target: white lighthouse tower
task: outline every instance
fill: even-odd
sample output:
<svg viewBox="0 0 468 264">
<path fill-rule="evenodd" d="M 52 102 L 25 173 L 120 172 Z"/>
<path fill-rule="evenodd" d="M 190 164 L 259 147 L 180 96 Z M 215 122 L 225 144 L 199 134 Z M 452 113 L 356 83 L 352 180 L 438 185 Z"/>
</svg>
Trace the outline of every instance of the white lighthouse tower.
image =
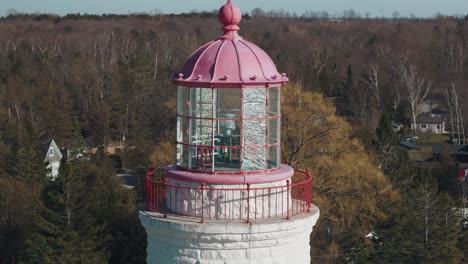
<svg viewBox="0 0 468 264">
<path fill-rule="evenodd" d="M 288 80 L 285 74 L 280 74 L 272 60 L 262 49 L 239 36 L 238 31 L 242 16 L 241 10 L 230 2 L 220 8 L 219 19 L 223 25 L 224 34 L 195 51 L 187 61 L 181 72 L 173 80 L 178 87 L 177 128 L 177 157 L 176 164 L 169 166 L 161 174 L 151 170 L 147 176 L 147 210 L 140 212 L 140 219 L 148 233 L 147 262 L 152 263 L 216 264 L 237 263 L 252 263 L 310 264 L 310 235 L 319 215 L 319 209 L 312 204 L 312 179 L 308 171 L 298 171 L 280 162 L 281 88 Z"/>
</svg>

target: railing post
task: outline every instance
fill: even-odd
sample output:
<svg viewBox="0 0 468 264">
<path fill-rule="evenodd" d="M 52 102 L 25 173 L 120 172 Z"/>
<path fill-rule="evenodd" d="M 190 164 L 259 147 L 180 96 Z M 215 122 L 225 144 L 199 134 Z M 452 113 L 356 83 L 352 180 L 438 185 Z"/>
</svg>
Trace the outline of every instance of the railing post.
<svg viewBox="0 0 468 264">
<path fill-rule="evenodd" d="M 287 220 L 290 220 L 290 210 L 289 203 L 290 187 L 290 179 L 289 179 L 286 181 L 287 185 L 287 194 L 286 192 L 287 198 Z"/>
<path fill-rule="evenodd" d="M 168 208 L 167 201 L 168 203 L 167 198 L 167 189 L 168 181 L 166 177 L 164 180 L 163 193 L 164 191 L 164 201 L 163 205 L 164 209 L 164 218 L 167 218 L 167 206 Z"/>
<path fill-rule="evenodd" d="M 149 177 L 149 172 L 150 174 L 149 170 L 146 174 L 146 198 L 147 206 L 147 210 L 150 211 L 151 205 L 150 207 L 151 199 L 152 195 L 151 194 L 150 182 Z"/>
<path fill-rule="evenodd" d="M 309 179 L 310 179 L 310 183 L 308 184 L 307 185 L 307 212 L 310 212 L 311 205 L 312 199 L 312 183 L 313 179 L 310 173 L 310 171 L 308 167 L 306 170 L 306 174 Z"/>
<path fill-rule="evenodd" d="M 250 183 L 247 183 L 247 219 L 246 223 L 250 224 L 248 223 L 252 222 L 250 220 Z"/>
<path fill-rule="evenodd" d="M 146 183 L 147 209 L 149 211 L 154 211 L 153 191 L 153 187 L 151 177 L 152 176 L 154 175 L 155 170 L 154 168 L 150 168 L 146 174 Z"/>
<path fill-rule="evenodd" d="M 203 181 L 201 184 L 201 204 L 202 202 L 201 209 L 201 223 L 204 223 L 204 196 L 205 184 Z"/>
</svg>

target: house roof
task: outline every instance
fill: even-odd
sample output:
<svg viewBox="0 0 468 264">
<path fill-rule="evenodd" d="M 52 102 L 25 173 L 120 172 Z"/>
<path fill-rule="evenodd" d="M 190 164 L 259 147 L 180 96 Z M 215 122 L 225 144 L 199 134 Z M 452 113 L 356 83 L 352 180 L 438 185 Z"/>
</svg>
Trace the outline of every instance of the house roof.
<svg viewBox="0 0 468 264">
<path fill-rule="evenodd" d="M 63 156 L 59 148 L 56 143 L 53 139 L 49 140 L 48 140 L 41 145 L 41 151 L 44 157 L 44 161 L 48 161 L 49 162 L 54 161 L 58 161 L 62 159 L 64 157 Z M 51 158 L 48 154 L 48 152 L 51 147 L 54 148 L 54 154 Z"/>
<path fill-rule="evenodd" d="M 468 145 L 447 144 L 434 144 L 432 147 L 432 153 L 434 154 L 441 155 L 445 154 L 452 155 L 468 155 Z"/>
<path fill-rule="evenodd" d="M 438 115 L 423 114 L 416 117 L 416 123 L 421 124 L 441 124 L 445 122 L 445 118 L 443 116 L 439 115 Z"/>
</svg>

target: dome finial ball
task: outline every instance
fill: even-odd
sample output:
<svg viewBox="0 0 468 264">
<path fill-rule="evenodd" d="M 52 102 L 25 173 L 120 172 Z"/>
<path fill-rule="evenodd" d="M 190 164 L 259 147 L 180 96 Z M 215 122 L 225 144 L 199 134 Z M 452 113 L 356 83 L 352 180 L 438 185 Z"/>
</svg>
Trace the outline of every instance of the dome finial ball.
<svg viewBox="0 0 468 264">
<path fill-rule="evenodd" d="M 239 30 L 238 25 L 241 22 L 242 18 L 242 13 L 240 8 L 233 4 L 231 0 L 228 0 L 227 4 L 224 5 L 220 8 L 219 13 L 219 19 L 221 23 L 222 23 L 224 27 L 223 28 L 225 32 L 226 33 Z"/>
</svg>

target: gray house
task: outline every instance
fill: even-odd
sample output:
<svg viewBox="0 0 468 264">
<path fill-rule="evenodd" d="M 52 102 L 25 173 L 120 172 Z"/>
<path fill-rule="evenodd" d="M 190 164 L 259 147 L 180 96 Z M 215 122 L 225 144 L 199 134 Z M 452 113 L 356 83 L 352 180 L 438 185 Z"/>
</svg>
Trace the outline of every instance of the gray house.
<svg viewBox="0 0 468 264">
<path fill-rule="evenodd" d="M 468 145 L 446 144 L 433 144 L 432 147 L 432 153 L 436 159 L 440 159 L 443 156 L 449 156 L 457 160 L 458 162 L 463 163 L 467 163 L 468 161 Z"/>
<path fill-rule="evenodd" d="M 43 155 L 45 155 L 44 160 L 47 164 L 47 169 L 51 170 L 48 176 L 53 179 L 54 179 L 58 176 L 59 172 L 60 165 L 63 158 L 63 156 L 55 141 L 53 139 L 44 143 L 42 149 Z"/>
</svg>

